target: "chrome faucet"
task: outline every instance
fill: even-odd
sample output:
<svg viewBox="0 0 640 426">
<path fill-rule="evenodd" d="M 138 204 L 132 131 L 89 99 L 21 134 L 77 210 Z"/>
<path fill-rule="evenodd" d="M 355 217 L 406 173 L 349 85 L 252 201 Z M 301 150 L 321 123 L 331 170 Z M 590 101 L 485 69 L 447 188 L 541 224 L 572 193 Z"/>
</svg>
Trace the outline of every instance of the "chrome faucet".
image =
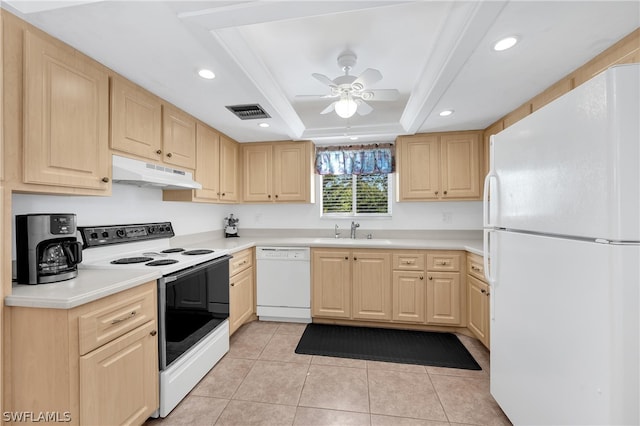
<svg viewBox="0 0 640 426">
<path fill-rule="evenodd" d="M 334 232 L 334 236 L 337 240 L 339 238 L 340 232 L 338 232 L 338 226 L 336 223 Z"/>
<path fill-rule="evenodd" d="M 352 221 L 351 226 L 351 231 L 350 238 L 352 239 L 356 239 L 356 228 L 357 228 L 361 225 L 358 223 L 356 223 Z"/>
</svg>

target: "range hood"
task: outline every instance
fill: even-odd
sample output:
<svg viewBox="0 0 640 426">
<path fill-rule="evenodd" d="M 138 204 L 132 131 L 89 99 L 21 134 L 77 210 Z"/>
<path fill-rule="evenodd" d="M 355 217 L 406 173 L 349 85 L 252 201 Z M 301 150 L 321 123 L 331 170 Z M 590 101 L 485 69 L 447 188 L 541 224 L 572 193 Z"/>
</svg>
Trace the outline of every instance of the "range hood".
<svg viewBox="0 0 640 426">
<path fill-rule="evenodd" d="M 119 156 L 113 155 L 112 163 L 113 167 L 112 179 L 114 183 L 127 184 L 143 187 L 156 187 L 164 189 L 201 189 L 202 185 L 193 180 L 192 173 L 156 164 Z"/>
</svg>

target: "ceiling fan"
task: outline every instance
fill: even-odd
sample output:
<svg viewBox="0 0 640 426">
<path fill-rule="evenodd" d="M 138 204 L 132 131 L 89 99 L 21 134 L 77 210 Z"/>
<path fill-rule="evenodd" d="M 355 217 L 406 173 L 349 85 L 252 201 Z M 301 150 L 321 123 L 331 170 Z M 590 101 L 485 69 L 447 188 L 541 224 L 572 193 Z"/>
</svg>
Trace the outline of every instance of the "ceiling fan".
<svg viewBox="0 0 640 426">
<path fill-rule="evenodd" d="M 325 75 L 313 72 L 312 76 L 322 83 L 330 87 L 330 94 L 324 95 L 300 95 L 299 98 L 338 98 L 324 109 L 320 114 L 326 114 L 334 110 L 339 117 L 346 118 L 353 116 L 356 112 L 360 115 L 367 115 L 374 109 L 366 101 L 390 101 L 398 99 L 399 93 L 396 89 L 370 89 L 369 87 L 382 79 L 382 75 L 378 69 L 368 68 L 357 77 L 349 74 L 350 70 L 356 65 L 357 56 L 352 52 L 347 50 L 340 55 L 337 60 L 339 66 L 344 71 L 344 75 L 331 79 Z"/>
</svg>

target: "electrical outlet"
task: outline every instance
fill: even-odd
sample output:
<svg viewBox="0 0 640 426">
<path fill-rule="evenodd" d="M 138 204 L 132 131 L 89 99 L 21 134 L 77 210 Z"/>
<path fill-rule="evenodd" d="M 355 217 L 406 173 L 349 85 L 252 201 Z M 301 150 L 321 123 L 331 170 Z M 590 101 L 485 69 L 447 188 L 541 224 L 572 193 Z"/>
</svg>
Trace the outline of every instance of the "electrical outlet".
<svg viewBox="0 0 640 426">
<path fill-rule="evenodd" d="M 445 223 L 452 223 L 452 213 L 450 212 L 443 212 L 442 215 L 442 221 Z"/>
</svg>

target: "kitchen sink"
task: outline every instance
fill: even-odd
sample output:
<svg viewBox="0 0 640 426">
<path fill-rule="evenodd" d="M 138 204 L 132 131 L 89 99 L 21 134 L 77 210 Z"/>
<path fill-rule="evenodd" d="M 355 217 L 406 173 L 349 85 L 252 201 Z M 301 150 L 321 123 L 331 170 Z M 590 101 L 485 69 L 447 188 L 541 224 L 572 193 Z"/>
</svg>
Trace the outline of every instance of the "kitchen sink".
<svg viewBox="0 0 640 426">
<path fill-rule="evenodd" d="M 315 244 L 322 244 L 338 246 L 380 246 L 389 245 L 393 242 L 387 239 L 377 239 L 373 238 L 371 239 L 361 238 L 357 239 L 343 238 L 317 238 L 312 241 Z"/>
</svg>

